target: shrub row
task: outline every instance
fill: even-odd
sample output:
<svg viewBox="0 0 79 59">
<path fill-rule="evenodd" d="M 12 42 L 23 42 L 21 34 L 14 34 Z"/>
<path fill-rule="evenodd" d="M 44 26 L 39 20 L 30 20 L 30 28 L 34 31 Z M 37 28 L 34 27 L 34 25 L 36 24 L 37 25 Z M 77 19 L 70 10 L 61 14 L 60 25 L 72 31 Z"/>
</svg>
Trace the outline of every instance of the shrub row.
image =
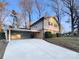
<svg viewBox="0 0 79 59">
<path fill-rule="evenodd" d="M 59 37 L 61 36 L 59 33 L 53 34 L 52 33 L 47 31 L 47 32 L 44 33 L 44 37 L 47 38 Z"/>
</svg>

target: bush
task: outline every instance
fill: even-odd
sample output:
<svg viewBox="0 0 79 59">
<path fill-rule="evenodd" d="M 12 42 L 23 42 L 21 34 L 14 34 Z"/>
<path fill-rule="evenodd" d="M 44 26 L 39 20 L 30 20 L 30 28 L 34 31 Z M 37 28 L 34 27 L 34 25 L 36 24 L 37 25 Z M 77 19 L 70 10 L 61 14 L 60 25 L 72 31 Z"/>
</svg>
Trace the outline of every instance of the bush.
<svg viewBox="0 0 79 59">
<path fill-rule="evenodd" d="M 3 39 L 5 39 L 5 33 L 4 32 L 0 32 L 0 40 Z"/>
<path fill-rule="evenodd" d="M 53 37 L 51 32 L 45 32 L 44 36 L 46 37 L 44 38 L 52 38 Z"/>
</svg>

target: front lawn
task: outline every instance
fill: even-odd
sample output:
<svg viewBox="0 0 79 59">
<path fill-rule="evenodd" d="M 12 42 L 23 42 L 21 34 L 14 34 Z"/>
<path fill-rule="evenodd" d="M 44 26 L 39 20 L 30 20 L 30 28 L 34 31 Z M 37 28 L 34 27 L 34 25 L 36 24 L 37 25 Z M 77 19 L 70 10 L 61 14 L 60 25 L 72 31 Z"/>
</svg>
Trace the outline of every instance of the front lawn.
<svg viewBox="0 0 79 59">
<path fill-rule="evenodd" d="M 79 52 L 79 37 L 57 37 L 59 38 L 46 39 L 45 40 L 49 42 L 63 47 L 73 50 L 77 52 Z"/>
</svg>

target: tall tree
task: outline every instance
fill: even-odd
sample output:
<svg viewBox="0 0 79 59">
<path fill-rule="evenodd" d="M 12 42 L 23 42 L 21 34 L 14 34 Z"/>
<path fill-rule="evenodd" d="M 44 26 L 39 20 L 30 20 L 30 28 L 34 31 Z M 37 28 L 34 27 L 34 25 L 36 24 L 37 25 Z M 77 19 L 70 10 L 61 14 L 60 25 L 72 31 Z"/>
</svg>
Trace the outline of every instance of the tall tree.
<svg viewBox="0 0 79 59">
<path fill-rule="evenodd" d="M 4 24 L 3 23 L 6 17 L 6 9 L 5 9 L 7 5 L 7 3 L 3 1 L 0 1 L 0 26 Z"/>
<path fill-rule="evenodd" d="M 11 15 L 13 18 L 13 24 L 12 25 L 15 29 L 15 27 L 18 28 L 19 28 L 19 27 L 21 24 L 21 20 L 18 18 L 20 17 L 19 14 L 20 13 L 18 13 L 14 10 L 12 10 Z"/>
<path fill-rule="evenodd" d="M 15 10 L 12 10 L 11 15 L 13 18 L 13 23 L 12 25 L 15 29 L 16 25 L 17 19 L 16 13 L 17 14 Z"/>
<path fill-rule="evenodd" d="M 22 22 L 22 18 L 21 20 L 22 15 L 19 13 L 18 13 L 14 10 L 12 10 L 10 15 L 13 17 L 13 21 L 12 26 L 15 28 L 19 28 L 23 23 Z"/>
<path fill-rule="evenodd" d="M 76 15 L 77 7 L 77 3 L 76 5 L 77 0 L 62 0 L 62 1 L 64 5 L 68 10 L 68 12 L 65 8 L 66 11 L 64 12 L 69 15 L 67 16 L 69 16 L 71 20 L 71 24 L 72 32 L 74 32 L 74 28 L 75 24 L 74 22 L 77 20 L 74 18 L 78 17 Z"/>
<path fill-rule="evenodd" d="M 31 0 L 21 0 L 20 3 L 22 10 L 25 20 L 26 27 L 27 26 L 26 22 L 27 24 L 26 19 L 27 14 L 28 12 L 29 24 L 29 29 L 32 29 L 30 28 L 31 22 L 31 17 L 32 9 L 33 1 Z"/>
<path fill-rule="evenodd" d="M 79 34 L 79 8 L 78 4 L 75 8 L 75 12 L 74 16 L 75 14 L 74 19 L 75 19 L 74 24 L 74 30 L 75 28 L 78 32 L 77 33 Z"/>
<path fill-rule="evenodd" d="M 44 3 L 40 3 L 39 0 L 35 0 L 35 4 L 38 11 L 38 14 L 39 18 L 38 19 L 42 17 L 40 16 L 44 16 L 42 14 L 45 10 L 45 8 Z"/>
</svg>

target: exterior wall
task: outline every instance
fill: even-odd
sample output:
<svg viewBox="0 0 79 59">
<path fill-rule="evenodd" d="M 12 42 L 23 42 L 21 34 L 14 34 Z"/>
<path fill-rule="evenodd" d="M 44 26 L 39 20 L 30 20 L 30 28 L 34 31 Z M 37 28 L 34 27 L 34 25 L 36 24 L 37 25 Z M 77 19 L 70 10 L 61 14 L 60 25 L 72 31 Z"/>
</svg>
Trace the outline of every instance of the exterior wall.
<svg viewBox="0 0 79 59">
<path fill-rule="evenodd" d="M 58 33 L 59 31 L 59 26 L 55 19 L 52 17 L 48 17 L 50 18 L 45 18 L 44 23 L 44 31 L 51 31 L 53 33 Z"/>
<path fill-rule="evenodd" d="M 43 21 L 41 21 L 30 28 L 33 30 L 38 30 L 40 32 L 34 35 L 36 36 L 34 37 L 38 38 L 43 39 L 43 28 L 44 28 L 43 24 L 44 26 Z"/>
<path fill-rule="evenodd" d="M 40 22 L 30 28 L 33 30 L 42 30 L 43 21 Z"/>
<path fill-rule="evenodd" d="M 37 38 L 43 39 L 44 35 L 43 37 L 43 30 L 42 30 L 34 36 Z"/>
<path fill-rule="evenodd" d="M 44 21 L 44 29 L 49 29 L 48 21 L 47 17 Z"/>
</svg>

